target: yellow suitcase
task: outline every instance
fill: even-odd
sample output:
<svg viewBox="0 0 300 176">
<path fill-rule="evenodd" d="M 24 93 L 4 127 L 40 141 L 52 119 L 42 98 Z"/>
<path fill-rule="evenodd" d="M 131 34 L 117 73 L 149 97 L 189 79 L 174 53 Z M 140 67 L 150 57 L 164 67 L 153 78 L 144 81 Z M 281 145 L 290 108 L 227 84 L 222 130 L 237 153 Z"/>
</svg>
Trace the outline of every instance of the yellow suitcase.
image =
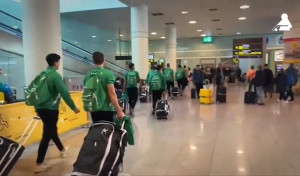
<svg viewBox="0 0 300 176">
<path fill-rule="evenodd" d="M 200 89 L 200 91 L 199 96 L 202 97 L 212 97 L 212 90 L 210 89 Z"/>
<path fill-rule="evenodd" d="M 212 97 L 200 97 L 200 103 L 205 104 L 212 104 L 213 100 L 212 102 Z"/>
</svg>

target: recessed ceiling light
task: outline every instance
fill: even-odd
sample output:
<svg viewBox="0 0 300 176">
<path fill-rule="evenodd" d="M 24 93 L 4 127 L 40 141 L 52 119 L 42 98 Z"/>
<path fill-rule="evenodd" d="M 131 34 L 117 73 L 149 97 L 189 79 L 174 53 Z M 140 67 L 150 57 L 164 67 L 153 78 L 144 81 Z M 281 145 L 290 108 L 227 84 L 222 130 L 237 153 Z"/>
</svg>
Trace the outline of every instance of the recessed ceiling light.
<svg viewBox="0 0 300 176">
<path fill-rule="evenodd" d="M 76 41 L 73 43 L 77 44 L 79 42 Z"/>
<path fill-rule="evenodd" d="M 162 36 L 161 39 L 165 39 L 167 37 Z"/>
<path fill-rule="evenodd" d="M 188 14 L 188 11 L 183 11 L 180 13 L 184 14 Z"/>
<path fill-rule="evenodd" d="M 205 37 L 207 35 L 205 34 L 201 34 L 202 37 Z"/>
<path fill-rule="evenodd" d="M 120 37 L 123 37 L 125 35 L 121 34 L 120 33 Z"/>
<path fill-rule="evenodd" d="M 241 35 L 241 32 L 237 32 L 237 35 Z"/>
<path fill-rule="evenodd" d="M 247 5 L 244 5 L 240 6 L 240 9 L 247 9 L 251 6 Z"/>
<path fill-rule="evenodd" d="M 237 19 L 242 20 L 246 20 L 248 18 L 244 17 L 240 17 Z"/>
<path fill-rule="evenodd" d="M 108 40 L 106 41 L 111 42 L 113 40 Z"/>
<path fill-rule="evenodd" d="M 13 26 L 14 29 L 18 29 L 18 26 Z"/>
<path fill-rule="evenodd" d="M 94 36 L 93 34 L 92 38 L 96 38 L 95 34 Z"/>
<path fill-rule="evenodd" d="M 151 32 L 151 35 L 157 35 L 157 33 L 155 32 Z"/>
<path fill-rule="evenodd" d="M 190 24 L 196 24 L 196 21 L 189 21 Z"/>
<path fill-rule="evenodd" d="M 201 32 L 203 30 L 198 29 L 197 32 Z"/>
</svg>

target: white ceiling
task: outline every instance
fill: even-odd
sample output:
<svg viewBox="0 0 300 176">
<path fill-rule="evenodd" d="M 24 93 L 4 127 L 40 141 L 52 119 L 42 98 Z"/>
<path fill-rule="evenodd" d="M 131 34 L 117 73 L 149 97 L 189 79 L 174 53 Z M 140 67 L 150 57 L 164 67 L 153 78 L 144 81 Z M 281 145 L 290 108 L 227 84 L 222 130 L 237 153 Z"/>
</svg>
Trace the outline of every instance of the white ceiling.
<svg viewBox="0 0 300 176">
<path fill-rule="evenodd" d="M 130 6 L 136 2 L 136 1 L 142 4 L 146 4 L 149 8 L 149 32 L 157 32 L 158 36 L 153 36 L 149 35 L 151 39 L 160 39 L 160 37 L 165 35 L 165 22 L 174 22 L 177 27 L 177 32 L 178 38 L 200 37 L 201 32 L 197 32 L 196 29 L 201 29 L 204 33 L 215 36 L 222 35 L 236 35 L 237 32 L 241 32 L 246 35 L 251 34 L 263 34 L 272 33 L 272 29 L 280 20 L 281 13 L 287 12 L 292 23 L 292 24 L 300 21 L 298 18 L 300 15 L 300 0 L 135 0 L 120 0 L 124 3 Z M 126 8 L 122 8 L 102 10 L 96 10 L 63 14 L 61 16 L 79 21 L 88 25 L 92 25 L 99 29 L 103 30 L 103 29 L 115 32 L 116 37 L 120 28 L 123 33 L 130 30 L 130 7 Z M 246 10 L 242 10 L 238 7 L 245 4 L 250 5 L 250 8 Z M 160 12 L 164 14 L 163 16 L 154 17 L 150 13 Z M 247 20 L 239 22 L 238 17 L 247 17 Z M 191 20 L 195 20 L 198 22 L 192 25 L 188 23 Z M 209 11 L 210 8 L 216 8 L 219 10 L 215 12 Z M 220 22 L 212 22 L 212 19 L 220 19 Z M 187 14 L 181 14 L 182 10 L 190 12 Z M 216 28 L 222 28 L 222 31 L 217 31 Z"/>
</svg>

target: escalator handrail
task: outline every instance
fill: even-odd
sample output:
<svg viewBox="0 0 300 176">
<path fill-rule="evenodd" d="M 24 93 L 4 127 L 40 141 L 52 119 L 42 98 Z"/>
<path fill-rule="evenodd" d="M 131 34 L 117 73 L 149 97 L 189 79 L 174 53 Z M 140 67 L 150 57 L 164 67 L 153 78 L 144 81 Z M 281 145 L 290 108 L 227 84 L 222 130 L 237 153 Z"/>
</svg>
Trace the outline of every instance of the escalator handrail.
<svg viewBox="0 0 300 176">
<path fill-rule="evenodd" d="M 92 53 L 75 45 L 67 41 L 62 39 L 62 42 L 66 43 L 71 46 L 90 55 L 92 56 Z M 22 20 L 16 17 L 5 12 L 1 10 L 0 9 L 0 13 L 1 13 L 14 19 L 20 22 L 22 22 Z M 111 62 L 106 60 L 106 62 L 118 68 L 119 69 L 120 69 L 125 72 L 127 71 L 127 70 Z M 22 34 L 22 32 L 17 30 L 13 28 L 11 28 L 15 31 Z M 4 25 L 8 27 L 10 27 L 6 25 L 2 23 Z"/>
</svg>

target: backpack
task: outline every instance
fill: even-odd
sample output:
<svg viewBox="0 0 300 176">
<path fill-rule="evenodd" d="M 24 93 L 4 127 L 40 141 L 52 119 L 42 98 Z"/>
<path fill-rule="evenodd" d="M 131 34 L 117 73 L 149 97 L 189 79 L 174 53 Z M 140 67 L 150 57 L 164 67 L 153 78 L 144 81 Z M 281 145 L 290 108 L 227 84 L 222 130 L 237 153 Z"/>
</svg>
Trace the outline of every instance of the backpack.
<svg viewBox="0 0 300 176">
<path fill-rule="evenodd" d="M 55 71 L 48 71 L 46 70 L 42 72 L 33 80 L 29 86 L 24 88 L 25 99 L 25 103 L 30 106 L 37 106 L 45 102 L 50 99 L 51 95 L 49 93 L 48 83 L 46 79 L 48 74 L 49 74 Z"/>
<path fill-rule="evenodd" d="M 165 74 L 166 81 L 171 81 L 172 79 L 171 75 L 171 71 L 172 70 L 168 69 L 166 70 L 164 76 Z"/>
<path fill-rule="evenodd" d="M 106 95 L 101 83 L 101 79 L 102 71 L 92 71 L 89 78 L 84 86 L 84 91 L 82 97 L 83 102 L 84 106 L 84 110 L 89 112 L 93 112 L 102 110 L 106 97 Z"/>
<path fill-rule="evenodd" d="M 137 76 L 135 71 L 129 71 L 127 75 L 127 79 L 126 77 L 127 81 L 127 85 L 131 87 L 136 87 L 137 85 Z"/>
<path fill-rule="evenodd" d="M 292 75 L 287 75 L 287 82 L 288 86 L 295 85 L 297 81 L 296 80 L 294 76 Z"/>
<path fill-rule="evenodd" d="M 147 79 L 148 83 L 150 83 L 153 77 L 156 73 L 156 71 L 154 70 L 150 70 L 149 75 L 149 79 L 148 81 Z"/>
<path fill-rule="evenodd" d="M 150 84 L 151 90 L 155 90 L 153 91 L 157 90 L 161 90 L 162 86 L 161 83 L 161 79 L 158 73 L 156 73 L 152 78 L 150 82 Z"/>
</svg>

